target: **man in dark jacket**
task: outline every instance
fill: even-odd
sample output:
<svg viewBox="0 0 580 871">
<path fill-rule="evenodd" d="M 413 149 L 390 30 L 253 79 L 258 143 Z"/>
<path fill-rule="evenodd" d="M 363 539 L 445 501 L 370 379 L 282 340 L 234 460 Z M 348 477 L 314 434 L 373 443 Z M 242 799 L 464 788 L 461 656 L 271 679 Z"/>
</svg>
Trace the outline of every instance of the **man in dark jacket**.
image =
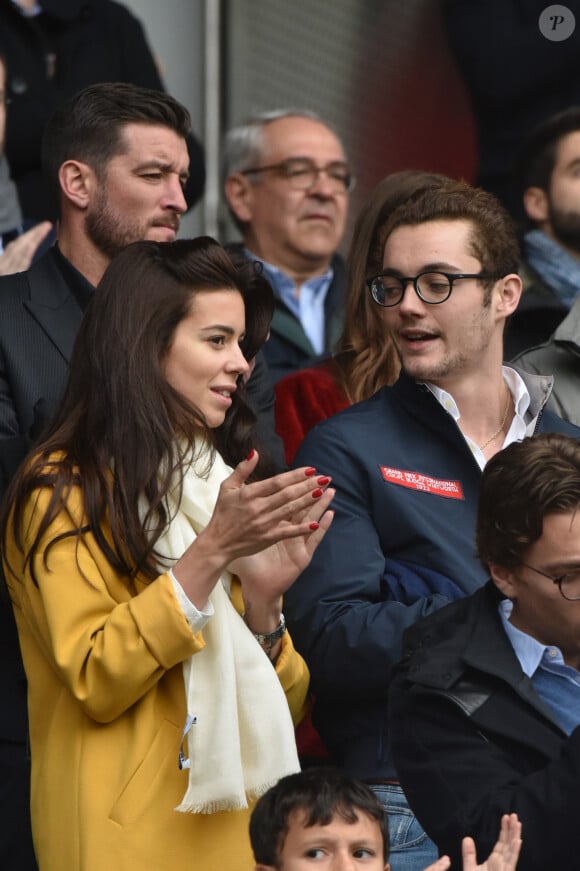
<svg viewBox="0 0 580 871">
<path fill-rule="evenodd" d="M 552 433 L 512 444 L 490 461 L 482 476 L 477 531 L 478 553 L 493 579 L 474 595 L 452 604 L 413 627 L 405 636 L 403 660 L 393 681 L 389 698 L 391 742 L 397 769 L 411 805 L 440 850 L 450 854 L 456 867 L 460 867 L 459 836 L 468 831 L 483 854 L 493 842 L 502 813 L 517 813 L 522 823 L 523 847 L 518 867 L 522 871 L 578 871 L 580 850 L 578 819 L 580 792 L 580 448 L 579 439 Z"/>
<path fill-rule="evenodd" d="M 353 774 L 373 784 L 390 814 L 393 834 L 393 867 L 420 869 L 433 860 L 435 851 L 424 853 L 425 834 L 408 809 L 388 746 L 387 697 L 392 667 L 400 657 L 403 631 L 420 617 L 478 589 L 487 579 L 474 551 L 475 516 L 482 471 L 487 461 L 504 446 L 540 430 L 580 433 L 576 428 L 543 410 L 551 388 L 551 378 L 525 375 L 502 365 L 504 325 L 520 299 L 519 252 L 511 220 L 492 195 L 451 179 L 439 188 L 417 194 L 393 213 L 387 225 L 382 273 L 369 282 L 374 301 L 383 307 L 384 320 L 401 358 L 403 373 L 395 385 L 323 422 L 307 436 L 294 462 L 310 465 L 333 478 L 335 520 L 308 568 L 287 593 L 285 611 L 295 642 L 309 664 L 315 697 L 314 722 L 335 758 Z"/>
<path fill-rule="evenodd" d="M 269 340 L 263 349 L 274 380 L 313 363 L 331 351 L 340 333 L 345 275 L 344 262 L 336 252 L 344 234 L 350 191 L 354 182 L 341 141 L 325 122 L 315 114 L 304 110 L 280 110 L 257 116 L 244 125 L 230 130 L 225 139 L 223 161 L 224 191 L 229 209 L 241 233 L 246 254 L 263 263 L 264 271 L 274 290 L 276 305 Z"/>
</svg>

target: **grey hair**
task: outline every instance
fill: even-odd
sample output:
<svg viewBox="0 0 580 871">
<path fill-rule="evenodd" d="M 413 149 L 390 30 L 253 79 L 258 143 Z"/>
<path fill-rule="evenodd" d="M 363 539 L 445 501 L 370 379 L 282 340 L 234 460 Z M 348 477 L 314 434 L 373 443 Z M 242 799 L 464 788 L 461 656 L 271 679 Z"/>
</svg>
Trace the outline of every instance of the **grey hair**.
<svg viewBox="0 0 580 871">
<path fill-rule="evenodd" d="M 224 137 L 222 152 L 222 184 L 233 173 L 243 171 L 259 164 L 265 153 L 266 145 L 264 134 L 264 128 L 274 121 L 289 117 L 305 118 L 323 124 L 340 138 L 332 126 L 315 112 L 307 109 L 296 109 L 289 108 L 272 110 L 257 114 L 249 118 L 244 124 L 231 128 Z"/>
</svg>

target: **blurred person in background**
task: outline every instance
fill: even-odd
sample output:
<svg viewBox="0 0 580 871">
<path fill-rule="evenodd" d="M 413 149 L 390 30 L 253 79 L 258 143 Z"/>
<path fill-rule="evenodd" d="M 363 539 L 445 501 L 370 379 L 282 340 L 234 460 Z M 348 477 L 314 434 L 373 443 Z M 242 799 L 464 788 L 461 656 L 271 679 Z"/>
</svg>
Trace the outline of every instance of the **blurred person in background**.
<svg viewBox="0 0 580 871">
<path fill-rule="evenodd" d="M 243 125 L 233 128 L 226 134 L 223 149 L 224 194 L 232 217 L 242 235 L 242 244 L 231 247 L 262 263 L 265 274 L 273 287 L 276 303 L 269 339 L 264 347 L 264 354 L 274 381 L 327 356 L 332 350 L 341 330 L 345 272 L 344 261 L 337 252 L 345 232 L 349 194 L 355 181 L 342 144 L 328 123 L 315 113 L 301 109 L 276 110 L 256 116 Z"/>
<path fill-rule="evenodd" d="M 58 202 L 42 172 L 41 143 L 45 124 L 59 105 L 85 87 L 100 82 L 124 82 L 157 90 L 165 90 L 156 61 L 153 56 L 141 23 L 123 4 L 108 0 L 0 0 L 0 49 L 5 55 L 8 70 L 7 95 L 10 100 L 10 124 L 7 132 L 6 151 L 25 220 L 54 220 L 58 213 Z M 188 138 L 190 174 L 186 191 L 188 207 L 192 206 L 202 197 L 205 181 L 205 166 L 202 146 L 190 131 Z"/>
</svg>

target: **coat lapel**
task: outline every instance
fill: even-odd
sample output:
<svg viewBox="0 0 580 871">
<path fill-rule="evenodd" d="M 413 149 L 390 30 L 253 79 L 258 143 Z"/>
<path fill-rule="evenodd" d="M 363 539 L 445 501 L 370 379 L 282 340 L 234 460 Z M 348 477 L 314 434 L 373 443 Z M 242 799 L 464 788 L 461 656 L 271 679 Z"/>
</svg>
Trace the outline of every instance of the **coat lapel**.
<svg viewBox="0 0 580 871">
<path fill-rule="evenodd" d="M 24 301 L 24 306 L 41 327 L 45 333 L 66 361 L 70 361 L 76 335 L 82 316 L 82 311 L 77 300 L 71 291 L 56 263 L 50 250 L 29 270 L 28 277 L 30 292 L 30 300 Z"/>
</svg>

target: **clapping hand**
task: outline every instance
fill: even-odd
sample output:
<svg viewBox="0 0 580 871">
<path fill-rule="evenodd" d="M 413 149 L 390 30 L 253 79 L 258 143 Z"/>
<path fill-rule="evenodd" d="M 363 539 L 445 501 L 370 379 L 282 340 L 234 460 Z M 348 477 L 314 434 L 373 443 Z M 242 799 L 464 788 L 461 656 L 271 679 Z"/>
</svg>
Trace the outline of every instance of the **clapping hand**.
<svg viewBox="0 0 580 871">
<path fill-rule="evenodd" d="M 487 860 L 480 865 L 477 864 L 476 848 L 472 837 L 463 838 L 462 847 L 463 871 L 512 871 L 516 868 L 522 842 L 521 837 L 521 824 L 516 813 L 502 816 L 499 838 Z M 436 862 L 427 867 L 424 871 L 447 871 L 451 864 L 449 857 L 443 856 Z"/>
</svg>

